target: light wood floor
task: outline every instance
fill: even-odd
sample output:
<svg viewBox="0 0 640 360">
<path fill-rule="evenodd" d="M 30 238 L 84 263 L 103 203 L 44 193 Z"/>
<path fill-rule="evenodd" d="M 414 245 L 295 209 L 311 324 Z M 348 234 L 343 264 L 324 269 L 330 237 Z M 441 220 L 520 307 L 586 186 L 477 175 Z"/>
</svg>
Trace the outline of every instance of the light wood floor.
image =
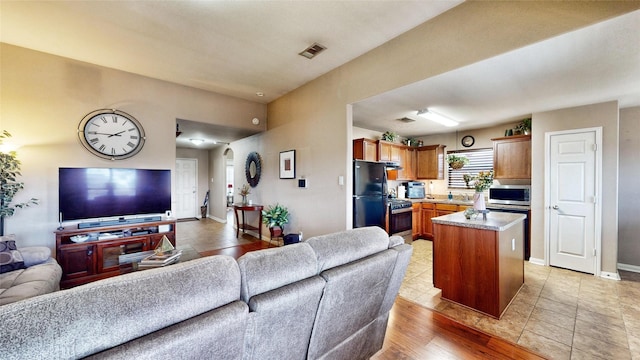
<svg viewBox="0 0 640 360">
<path fill-rule="evenodd" d="M 430 359 L 545 359 L 530 351 L 494 336 L 483 333 L 436 312 L 399 297 L 391 311 L 384 346 L 372 359 L 382 360 L 391 359 L 413 359 L 417 360 Z M 202 256 L 225 254 L 237 258 L 247 252 L 270 247 L 270 244 L 247 234 L 242 234 L 236 239 L 233 224 L 230 216 L 227 225 L 210 219 L 204 219 L 199 221 L 179 222 L 177 226 L 177 237 L 176 242 L 178 246 L 191 246 Z"/>
</svg>

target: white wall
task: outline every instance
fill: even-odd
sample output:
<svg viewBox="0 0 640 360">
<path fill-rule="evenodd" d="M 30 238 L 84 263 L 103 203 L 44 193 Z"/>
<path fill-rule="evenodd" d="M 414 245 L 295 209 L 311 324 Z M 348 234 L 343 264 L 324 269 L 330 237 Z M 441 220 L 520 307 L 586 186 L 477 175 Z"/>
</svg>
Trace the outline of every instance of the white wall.
<svg viewBox="0 0 640 360">
<path fill-rule="evenodd" d="M 640 153 L 640 107 L 634 107 L 620 110 L 620 131 L 619 154 L 620 158 L 619 177 L 619 208 L 618 257 L 618 263 L 632 266 L 640 267 L 640 223 L 639 219 L 640 211 L 640 188 L 639 184 L 640 176 L 640 167 L 638 157 Z"/>
<path fill-rule="evenodd" d="M 618 143 L 618 117 L 619 111 L 617 101 L 538 113 L 534 113 L 532 117 L 532 166 L 531 209 L 532 213 L 531 226 L 532 231 L 531 248 L 531 258 L 545 259 L 544 236 L 544 215 L 547 210 L 544 197 L 545 161 L 545 133 L 556 131 L 596 127 L 602 127 L 603 131 L 602 168 L 602 191 L 601 197 L 602 203 L 602 271 L 616 273 L 617 269 L 618 243 Z"/>
</svg>

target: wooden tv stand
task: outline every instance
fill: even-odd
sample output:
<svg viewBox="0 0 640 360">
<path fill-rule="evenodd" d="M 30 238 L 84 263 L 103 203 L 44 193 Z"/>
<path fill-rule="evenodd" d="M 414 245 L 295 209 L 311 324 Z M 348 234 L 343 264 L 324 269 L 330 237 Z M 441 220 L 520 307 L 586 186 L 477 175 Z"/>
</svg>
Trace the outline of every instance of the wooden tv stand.
<svg viewBox="0 0 640 360">
<path fill-rule="evenodd" d="M 126 224 L 78 229 L 77 225 L 69 226 L 55 232 L 56 238 L 56 252 L 57 260 L 63 271 L 62 279 L 60 284 L 61 288 L 69 288 L 108 277 L 120 275 L 119 255 L 150 250 L 154 249 L 165 235 L 175 247 L 176 220 L 164 220 L 144 223 Z M 77 243 L 72 241 L 71 237 L 78 235 L 100 235 L 100 238 Z"/>
</svg>

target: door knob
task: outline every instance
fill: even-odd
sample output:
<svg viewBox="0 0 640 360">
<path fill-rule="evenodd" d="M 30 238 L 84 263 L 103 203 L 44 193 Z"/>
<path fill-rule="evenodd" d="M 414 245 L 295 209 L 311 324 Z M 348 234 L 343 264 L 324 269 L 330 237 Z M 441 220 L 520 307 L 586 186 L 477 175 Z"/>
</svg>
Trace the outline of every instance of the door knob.
<svg viewBox="0 0 640 360">
<path fill-rule="evenodd" d="M 555 210 L 558 210 L 559 208 L 559 206 L 558 205 L 554 205 L 552 208 Z"/>
</svg>

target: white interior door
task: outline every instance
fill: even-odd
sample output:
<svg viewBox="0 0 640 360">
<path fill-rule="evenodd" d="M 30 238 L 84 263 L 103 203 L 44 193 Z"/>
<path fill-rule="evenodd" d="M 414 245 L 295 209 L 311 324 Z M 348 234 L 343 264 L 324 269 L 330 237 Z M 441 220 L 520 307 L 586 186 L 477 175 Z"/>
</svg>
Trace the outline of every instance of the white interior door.
<svg viewBox="0 0 640 360">
<path fill-rule="evenodd" d="M 199 214 L 196 202 L 197 202 L 197 159 L 176 159 L 175 187 L 176 201 L 175 216 L 177 219 L 195 217 Z"/>
<path fill-rule="evenodd" d="M 596 269 L 596 240 L 600 238 L 595 234 L 600 227 L 596 222 L 597 180 L 598 171 L 597 166 L 598 137 L 595 130 L 591 129 L 587 131 L 578 131 L 569 133 L 553 134 L 548 138 L 549 154 L 548 202 L 549 208 L 549 265 L 595 274 Z"/>
</svg>

